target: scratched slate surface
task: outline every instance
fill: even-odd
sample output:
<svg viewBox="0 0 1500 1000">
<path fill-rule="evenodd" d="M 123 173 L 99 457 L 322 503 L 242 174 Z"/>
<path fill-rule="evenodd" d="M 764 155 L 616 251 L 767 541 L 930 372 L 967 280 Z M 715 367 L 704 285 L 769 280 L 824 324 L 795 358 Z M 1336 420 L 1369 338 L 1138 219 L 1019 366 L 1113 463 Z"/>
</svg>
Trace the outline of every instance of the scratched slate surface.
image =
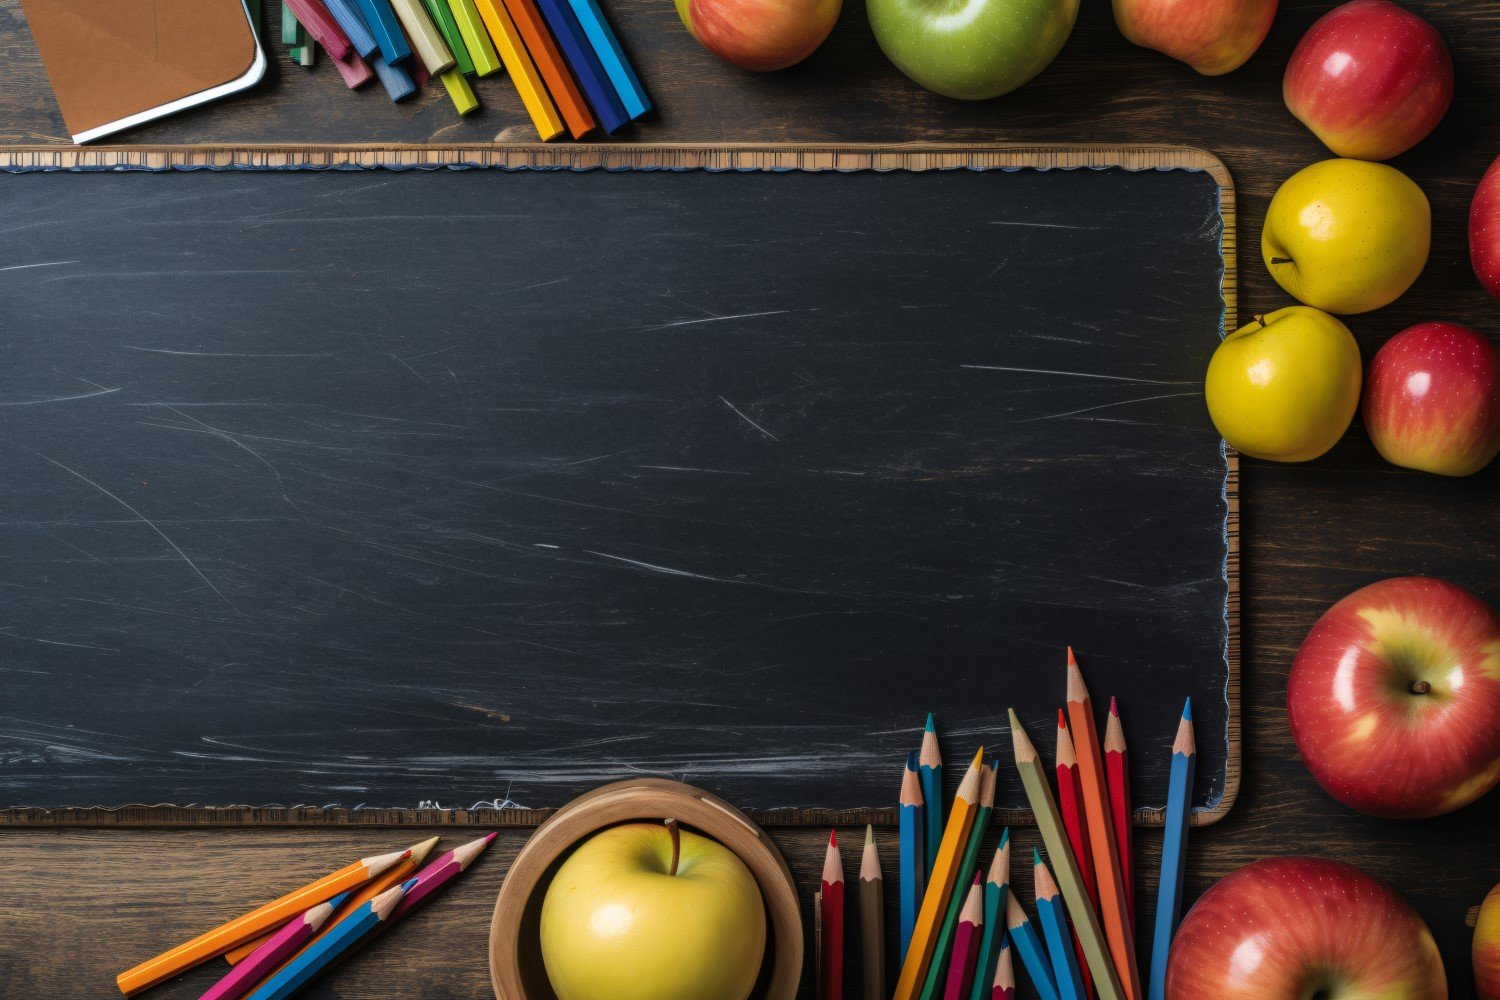
<svg viewBox="0 0 1500 1000">
<path fill-rule="evenodd" d="M 0 177 L 0 457 L 0 581 L 6 600 L 0 635 L 0 805 L 461 803 L 494 799 L 555 806 L 597 781 L 646 772 L 686 777 L 748 806 L 885 806 L 920 713 L 936 710 L 950 746 L 1005 745 L 1004 708 L 1015 704 L 1049 753 L 1065 643 L 1079 647 L 1097 700 L 1119 693 L 1138 760 L 1167 752 L 1183 695 L 1193 694 L 1200 735 L 1199 805 L 1222 796 L 1227 755 L 1223 458 L 1197 389 L 1221 322 L 1218 192 L 1207 174 L 1113 171 L 868 174 L 288 172 L 28 174 Z M 1160 803 L 1166 770 L 1138 767 L 1138 803 Z M 1007 769 L 1001 805 L 1025 804 Z"/>
</svg>

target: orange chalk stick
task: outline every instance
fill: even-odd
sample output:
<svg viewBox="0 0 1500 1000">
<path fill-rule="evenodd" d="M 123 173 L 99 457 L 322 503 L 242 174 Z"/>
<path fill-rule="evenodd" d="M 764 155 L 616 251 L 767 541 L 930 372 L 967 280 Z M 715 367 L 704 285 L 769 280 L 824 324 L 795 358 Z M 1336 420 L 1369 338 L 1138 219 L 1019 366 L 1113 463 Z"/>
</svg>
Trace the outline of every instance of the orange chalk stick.
<svg viewBox="0 0 1500 1000">
<path fill-rule="evenodd" d="M 564 125 L 515 25 L 501 0 L 474 0 L 484 24 L 541 139 L 547 142 L 563 133 Z"/>
<path fill-rule="evenodd" d="M 540 12 L 532 0 L 503 0 L 508 11 L 573 138 L 578 139 L 595 127 L 595 120 Z"/>
</svg>

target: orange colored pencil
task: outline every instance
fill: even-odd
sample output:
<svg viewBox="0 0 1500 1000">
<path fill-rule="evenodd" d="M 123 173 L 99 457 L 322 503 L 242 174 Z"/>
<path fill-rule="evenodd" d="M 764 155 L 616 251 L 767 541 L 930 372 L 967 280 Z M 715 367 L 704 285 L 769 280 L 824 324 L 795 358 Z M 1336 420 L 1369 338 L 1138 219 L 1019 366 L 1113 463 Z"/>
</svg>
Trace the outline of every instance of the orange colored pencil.
<svg viewBox="0 0 1500 1000">
<path fill-rule="evenodd" d="M 242 943 L 282 924 L 308 909 L 338 894 L 359 887 L 409 856 L 410 851 L 401 851 L 362 859 L 200 935 L 118 975 L 117 986 L 128 997 L 224 953 Z"/>
<path fill-rule="evenodd" d="M 937 938 L 955 888 L 954 884 L 977 812 L 984 750 L 982 746 L 976 753 L 957 790 L 932 871 L 895 990 L 894 1000 L 911 1000 L 924 983 L 934 952 Z"/>
<path fill-rule="evenodd" d="M 1058 789 L 1057 802 L 1063 825 L 1080 871 L 1085 890 L 1096 912 L 1099 905 L 1097 885 L 1094 875 L 1079 779 L 1078 764 L 1073 742 L 1068 729 L 1065 710 L 1059 708 L 1055 764 Z M 1086 998 L 1094 995 L 1091 971 L 1088 966 L 1079 938 L 1075 930 L 1073 938 Z"/>
<path fill-rule="evenodd" d="M 578 139 L 595 127 L 595 120 L 547 26 L 533 0 L 503 0 L 557 108 L 566 123 L 572 138 Z"/>
<path fill-rule="evenodd" d="M 1067 712 L 1079 766 L 1079 774 L 1091 849 L 1100 898 L 1099 913 L 1113 962 L 1127 1000 L 1139 1000 L 1142 996 L 1127 893 L 1122 877 L 1109 807 L 1103 761 L 1090 696 L 1071 648 L 1067 652 Z"/>
<path fill-rule="evenodd" d="M 363 903 L 409 879 L 422 864 L 440 838 L 436 836 L 412 846 L 407 857 L 368 882 L 356 892 L 350 894 L 330 920 L 295 952 L 288 956 L 286 962 L 297 956 L 319 936 L 334 927 L 337 923 Z M 224 957 L 229 964 L 236 965 L 260 947 L 276 931 L 272 931 L 226 952 Z"/>
<path fill-rule="evenodd" d="M 1127 912 L 1134 930 L 1135 924 L 1135 904 L 1133 878 L 1133 854 L 1132 813 L 1128 764 L 1128 750 L 1124 736 L 1116 698 L 1111 696 L 1103 747 L 1111 817 L 1120 863 L 1121 876 L 1125 886 L 1128 905 Z"/>
</svg>

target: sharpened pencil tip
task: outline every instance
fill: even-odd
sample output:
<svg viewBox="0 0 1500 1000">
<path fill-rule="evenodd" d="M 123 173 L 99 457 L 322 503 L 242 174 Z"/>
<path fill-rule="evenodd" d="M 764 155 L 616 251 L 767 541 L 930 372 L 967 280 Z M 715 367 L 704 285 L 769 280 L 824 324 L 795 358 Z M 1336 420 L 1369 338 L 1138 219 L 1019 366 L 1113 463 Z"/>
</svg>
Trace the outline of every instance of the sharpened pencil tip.
<svg viewBox="0 0 1500 1000">
<path fill-rule="evenodd" d="M 908 770 L 917 771 L 919 764 L 919 750 L 912 750 L 907 753 L 906 766 Z"/>
<path fill-rule="evenodd" d="M 1193 718 L 1192 713 L 1191 697 L 1188 697 L 1185 702 L 1182 716 L 1183 720 L 1192 721 Z"/>
<path fill-rule="evenodd" d="M 1119 714 L 1116 696 L 1111 695 L 1109 707 L 1109 714 L 1118 717 Z"/>
<path fill-rule="evenodd" d="M 1033 862 L 1034 866 L 1038 866 L 1042 864 L 1040 853 L 1038 848 L 1034 847 L 1033 850 Z"/>
<path fill-rule="evenodd" d="M 836 829 L 831 829 L 828 843 L 830 847 L 837 847 L 837 833 Z"/>
<path fill-rule="evenodd" d="M 976 769 L 982 766 L 985 750 L 984 746 L 980 746 L 977 750 L 971 762 L 970 767 Z"/>
<path fill-rule="evenodd" d="M 1077 663 L 1072 646 L 1067 646 L 1067 664 L 1071 667 L 1076 667 Z"/>
<path fill-rule="evenodd" d="M 1059 730 L 1067 730 L 1067 725 L 1065 709 L 1059 708 L 1057 713 L 1058 727 Z"/>
<path fill-rule="evenodd" d="M 873 826 L 868 824 L 867 823 L 865 843 L 867 846 L 874 843 Z"/>
<path fill-rule="evenodd" d="M 933 713 L 929 712 L 926 717 L 924 728 L 924 732 L 931 732 L 935 733 L 935 723 Z"/>
<path fill-rule="evenodd" d="M 1002 848 L 1008 844 L 1010 836 L 1009 827 L 1008 826 L 1003 829 L 999 844 Z"/>
</svg>

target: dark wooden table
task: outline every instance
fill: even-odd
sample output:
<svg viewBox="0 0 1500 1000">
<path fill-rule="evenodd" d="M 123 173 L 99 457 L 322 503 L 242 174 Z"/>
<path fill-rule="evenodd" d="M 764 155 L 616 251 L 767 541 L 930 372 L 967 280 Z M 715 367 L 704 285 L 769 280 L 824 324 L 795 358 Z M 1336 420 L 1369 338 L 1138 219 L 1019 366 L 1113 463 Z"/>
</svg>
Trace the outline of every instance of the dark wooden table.
<svg viewBox="0 0 1500 1000">
<path fill-rule="evenodd" d="M 1283 700 L 1288 667 L 1304 634 L 1322 611 L 1346 592 L 1383 577 L 1418 573 L 1447 577 L 1499 603 L 1500 464 L 1466 481 L 1448 481 L 1386 466 L 1357 425 L 1328 457 L 1298 467 L 1246 461 L 1244 473 L 1244 784 L 1229 818 L 1196 836 L 1187 888 L 1191 900 L 1228 871 L 1262 856 L 1297 853 L 1344 859 L 1395 883 L 1425 917 L 1441 945 L 1454 997 L 1473 997 L 1466 914 L 1500 877 L 1500 792 L 1446 819 L 1395 823 L 1356 815 L 1327 799 L 1306 772 L 1291 741 Z M 1076 31 L 1058 61 L 1033 84 L 996 101 L 967 105 L 925 93 L 888 65 L 872 38 L 860 0 L 850 0 L 830 41 L 802 67 L 755 77 L 718 62 L 686 36 L 669 0 L 615 0 L 608 5 L 660 110 L 621 137 L 625 141 L 880 141 L 1166 142 L 1205 147 L 1224 159 L 1239 185 L 1242 318 L 1289 303 L 1259 262 L 1257 237 L 1270 194 L 1294 170 L 1329 155 L 1280 103 L 1281 72 L 1298 37 L 1333 0 L 1286 1 L 1269 40 L 1245 68 L 1213 79 L 1123 41 L 1103 0 L 1085 0 Z M 312 879 L 338 860 L 418 839 L 417 830 L 307 829 L 0 830 L 0 996 L 21 998 L 110 996 L 116 971 L 208 926 L 245 903 L 270 870 Z M 1426 190 L 1434 211 L 1433 257 L 1415 288 L 1395 305 L 1351 321 L 1367 358 L 1389 336 L 1414 322 L 1447 318 L 1500 334 L 1500 305 L 1486 297 L 1468 268 L 1466 210 L 1479 176 L 1500 150 L 1500 0 L 1411 0 L 1447 37 L 1457 65 L 1459 96 L 1434 136 L 1395 162 Z M 407 142 L 527 141 L 536 138 L 507 79 L 489 79 L 477 87 L 486 108 L 468 121 L 455 118 L 440 87 L 395 106 L 375 87 L 350 95 L 326 61 L 312 72 L 290 65 L 276 43 L 269 81 L 252 94 L 129 133 L 130 143 Z M 508 830 L 462 886 L 308 995 L 322 997 L 488 997 L 485 942 L 494 893 L 526 833 Z M 0 0 L 0 144 L 68 143 L 16 0 Z M 825 831 L 781 828 L 773 831 L 809 897 L 820 872 Z M 212 980 L 202 969 L 152 996 L 195 997 Z M 1156 868 L 1160 837 L 1143 833 L 1137 855 L 1142 873 Z M 894 858 L 893 830 L 882 830 L 888 858 Z"/>
</svg>

